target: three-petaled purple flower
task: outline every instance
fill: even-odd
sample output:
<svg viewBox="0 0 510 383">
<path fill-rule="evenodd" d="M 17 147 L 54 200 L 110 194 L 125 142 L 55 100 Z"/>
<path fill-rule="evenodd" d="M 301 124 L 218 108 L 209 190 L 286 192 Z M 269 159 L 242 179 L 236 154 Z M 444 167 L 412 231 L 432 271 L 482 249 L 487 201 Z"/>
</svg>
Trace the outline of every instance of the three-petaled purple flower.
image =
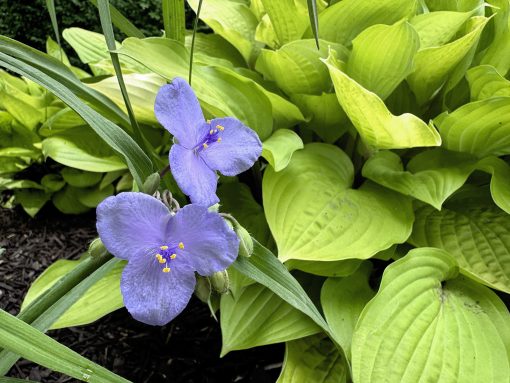
<svg viewBox="0 0 510 383">
<path fill-rule="evenodd" d="M 121 289 L 125 306 L 134 318 L 142 322 L 153 325 L 162 325 L 168 323 L 185 308 L 194 290 L 196 281 L 194 272 L 207 276 L 225 269 L 236 259 L 240 240 L 219 214 L 210 212 L 205 207 L 196 205 L 187 205 L 173 215 L 161 201 L 144 193 L 126 192 L 106 199 L 97 207 L 97 228 L 99 235 L 107 250 L 115 256 L 128 261 L 121 278 Z"/>
<path fill-rule="evenodd" d="M 160 123 L 177 139 L 177 143 L 172 146 L 169 156 L 171 171 L 181 190 L 190 197 L 192 203 L 207 206 L 215 205 L 219 200 L 216 194 L 217 180 L 216 170 L 227 176 L 234 176 L 249 169 L 261 154 L 262 145 L 256 133 L 233 117 L 217 118 L 210 121 L 205 120 L 198 101 L 193 91 L 186 81 L 180 78 L 174 78 L 171 84 L 163 86 L 158 93 L 155 102 L 155 114 Z"/>
</svg>

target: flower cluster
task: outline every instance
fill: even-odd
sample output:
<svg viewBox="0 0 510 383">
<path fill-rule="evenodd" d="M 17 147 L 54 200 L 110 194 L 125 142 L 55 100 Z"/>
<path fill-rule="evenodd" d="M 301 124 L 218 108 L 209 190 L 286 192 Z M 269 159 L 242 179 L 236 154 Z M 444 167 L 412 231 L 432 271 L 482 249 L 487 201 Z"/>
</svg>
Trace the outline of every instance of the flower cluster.
<svg viewBox="0 0 510 383">
<path fill-rule="evenodd" d="M 209 212 L 208 207 L 220 201 L 216 195 L 217 179 L 216 171 L 231 176 L 249 169 L 261 154 L 262 146 L 257 134 L 234 118 L 228 117 L 205 121 L 197 99 L 188 84 L 180 78 L 175 78 L 171 84 L 162 87 L 156 98 L 155 113 L 161 124 L 177 139 L 170 151 L 170 164 L 172 173 L 182 191 L 190 197 L 192 203 L 174 213 L 162 202 L 156 198 L 142 193 L 130 192 L 107 198 L 97 207 L 97 228 L 99 235 L 107 250 L 115 256 L 128 261 L 121 278 L 121 290 L 125 305 L 135 319 L 151 325 L 162 325 L 168 323 L 185 308 L 194 290 L 196 281 L 195 272 L 205 277 L 226 269 L 238 256 L 239 238 L 218 213 Z"/>
</svg>

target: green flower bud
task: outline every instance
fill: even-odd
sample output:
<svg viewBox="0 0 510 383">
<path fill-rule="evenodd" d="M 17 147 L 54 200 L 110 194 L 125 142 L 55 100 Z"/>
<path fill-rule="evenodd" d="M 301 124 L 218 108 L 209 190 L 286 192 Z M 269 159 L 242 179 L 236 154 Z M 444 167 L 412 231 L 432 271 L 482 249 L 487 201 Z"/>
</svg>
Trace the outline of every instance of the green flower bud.
<svg viewBox="0 0 510 383">
<path fill-rule="evenodd" d="M 155 173 L 151 174 L 145 181 L 142 188 L 142 191 L 147 194 L 152 195 L 157 191 L 160 185 L 160 181 L 161 181 L 159 173 Z"/>
<path fill-rule="evenodd" d="M 98 257 L 106 255 L 108 251 L 107 250 L 104 245 L 100 239 L 101 238 L 95 238 L 90 244 L 88 250 L 88 254 L 92 257 Z"/>
<path fill-rule="evenodd" d="M 194 292 L 197 297 L 204 303 L 208 303 L 210 299 L 211 293 L 211 284 L 208 278 L 206 277 L 201 276 L 197 274 L 197 279 Z"/>
<path fill-rule="evenodd" d="M 226 270 L 225 270 L 214 273 L 212 276 L 209 276 L 209 280 L 213 289 L 219 293 L 224 294 L 228 292 L 230 287 L 229 279 L 228 274 Z"/>
<path fill-rule="evenodd" d="M 245 257 L 249 257 L 252 255 L 254 246 L 252 237 L 251 236 L 245 228 L 240 225 L 235 225 L 234 229 L 240 241 L 239 244 L 239 255 Z"/>
</svg>

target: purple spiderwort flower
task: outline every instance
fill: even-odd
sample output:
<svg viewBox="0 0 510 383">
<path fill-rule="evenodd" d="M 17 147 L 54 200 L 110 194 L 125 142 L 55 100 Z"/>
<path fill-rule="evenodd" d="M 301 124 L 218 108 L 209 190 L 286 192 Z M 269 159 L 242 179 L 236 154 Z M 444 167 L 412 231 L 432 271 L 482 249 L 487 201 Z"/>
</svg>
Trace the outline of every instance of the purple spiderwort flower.
<svg viewBox="0 0 510 383">
<path fill-rule="evenodd" d="M 99 235 L 107 250 L 115 256 L 128 261 L 121 278 L 121 290 L 125 306 L 134 318 L 142 322 L 153 325 L 163 325 L 169 322 L 185 308 L 190 299 L 195 287 L 195 271 L 202 275 L 207 276 L 227 268 L 236 259 L 239 244 L 239 240 L 234 232 L 217 213 L 209 212 L 206 207 L 195 205 L 187 205 L 173 215 L 160 200 L 146 194 L 133 192 L 126 192 L 105 199 L 97 208 L 97 228 Z"/>
<path fill-rule="evenodd" d="M 234 117 L 217 118 L 210 121 L 205 120 L 198 101 L 193 91 L 186 81 L 180 78 L 174 78 L 171 84 L 163 86 L 158 92 L 155 103 L 155 114 L 158 120 L 178 141 L 171 149 L 169 156 L 171 171 L 181 190 L 190 197 L 192 203 L 207 206 L 215 205 L 219 200 L 216 194 L 217 179 L 216 170 L 227 176 L 233 176 L 249 169 L 261 154 L 262 145 L 256 133 Z"/>
</svg>

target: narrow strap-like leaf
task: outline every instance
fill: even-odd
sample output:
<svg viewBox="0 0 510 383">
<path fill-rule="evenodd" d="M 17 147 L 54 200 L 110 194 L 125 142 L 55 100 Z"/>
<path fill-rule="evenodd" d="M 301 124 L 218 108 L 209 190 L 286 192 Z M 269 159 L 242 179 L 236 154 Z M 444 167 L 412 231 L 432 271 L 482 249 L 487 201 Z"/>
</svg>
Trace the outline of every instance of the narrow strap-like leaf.
<svg viewBox="0 0 510 383">
<path fill-rule="evenodd" d="M 139 29 L 124 16 L 120 11 L 110 4 L 109 7 L 110 12 L 112 21 L 115 26 L 128 37 L 145 38 L 144 33 Z M 97 0 L 91 0 L 89 1 L 97 7 L 98 5 Z"/>
<path fill-rule="evenodd" d="M 316 0 L 307 0 L 308 11 L 310 20 L 311 29 L 314 35 L 317 47 L 317 49 L 321 49 L 319 47 L 319 42 L 318 21 L 318 13 Z"/>
<path fill-rule="evenodd" d="M 100 366 L 75 352 L 46 335 L 24 322 L 4 311 L 0 309 L 0 346 L 20 355 L 24 358 L 56 371 L 64 373 L 77 379 L 91 383 L 127 383 L 129 381 Z"/>
<path fill-rule="evenodd" d="M 185 37 L 185 11 L 184 0 L 163 0 L 162 5 L 163 19 L 164 23 L 165 37 L 176 40 L 180 42 L 184 43 Z"/>
<path fill-rule="evenodd" d="M 189 75 L 189 83 L 191 87 L 192 74 L 193 60 L 194 50 L 195 40 L 198 24 L 200 14 L 203 0 L 199 0 L 196 16 L 194 24 L 192 39 L 190 53 Z"/>
<path fill-rule="evenodd" d="M 38 69 L 24 62 L 0 52 L 0 65 L 16 73 L 22 75 L 48 89 L 79 114 L 106 143 L 123 156 L 137 184 L 142 187 L 144 181 L 149 175 L 153 173 L 152 164 L 148 157 L 129 135 L 119 127 L 98 113 L 82 101 L 69 89 L 56 80 L 47 75 Z"/>
<path fill-rule="evenodd" d="M 57 18 L 54 0 L 46 0 L 46 6 L 48 10 L 57 43 L 60 48 L 60 59 L 62 62 L 62 50 L 61 46 L 60 35 Z"/>
</svg>

